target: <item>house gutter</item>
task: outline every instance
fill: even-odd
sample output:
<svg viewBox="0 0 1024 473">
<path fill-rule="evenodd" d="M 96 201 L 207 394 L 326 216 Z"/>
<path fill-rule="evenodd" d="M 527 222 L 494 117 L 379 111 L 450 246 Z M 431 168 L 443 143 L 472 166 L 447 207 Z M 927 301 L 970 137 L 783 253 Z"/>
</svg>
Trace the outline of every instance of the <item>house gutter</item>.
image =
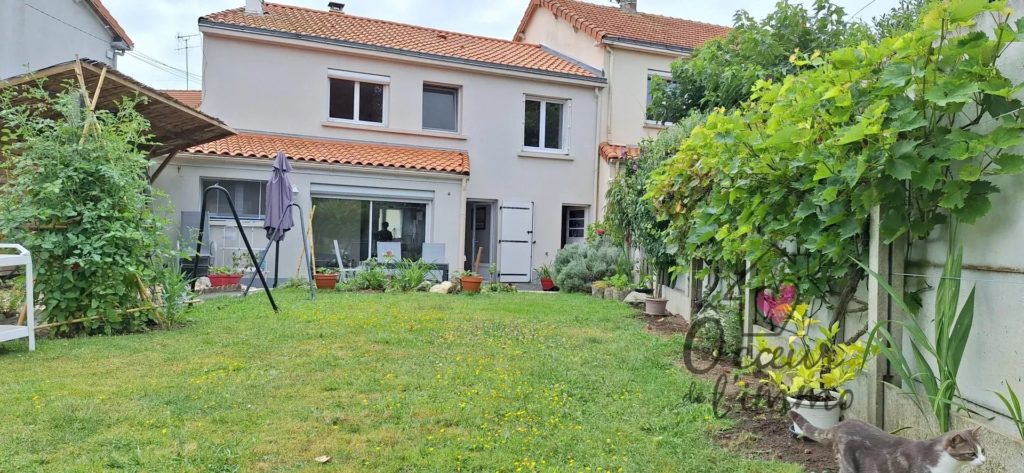
<svg viewBox="0 0 1024 473">
<path fill-rule="evenodd" d="M 607 82 L 603 77 L 581 75 L 534 69 L 523 67 L 499 64 L 487 62 L 413 51 L 328 38 L 250 27 L 213 22 L 205 18 L 199 18 L 199 28 L 215 29 L 230 32 L 243 33 L 336 46 L 374 52 L 391 54 L 467 66 L 473 66 L 510 72 L 514 72 L 603 84 Z"/>
<path fill-rule="evenodd" d="M 628 39 L 617 37 L 606 36 L 602 41 L 604 44 L 632 50 L 675 57 L 687 57 L 692 56 L 694 49 L 692 48 L 673 46 L 643 41 Z"/>
</svg>

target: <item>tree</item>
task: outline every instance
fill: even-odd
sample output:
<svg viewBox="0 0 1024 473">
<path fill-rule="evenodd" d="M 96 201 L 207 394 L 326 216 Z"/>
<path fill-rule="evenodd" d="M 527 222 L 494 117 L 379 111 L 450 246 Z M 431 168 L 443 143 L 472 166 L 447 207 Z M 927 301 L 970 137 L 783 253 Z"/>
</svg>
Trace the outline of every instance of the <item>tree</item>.
<svg viewBox="0 0 1024 473">
<path fill-rule="evenodd" d="M 51 333 L 65 336 L 80 333 L 112 333 L 138 330 L 155 321 L 154 311 L 124 312 L 140 306 L 138 280 L 151 287 L 160 284 L 168 292 L 182 289 L 180 273 L 166 270 L 164 263 L 173 257 L 163 229 L 164 222 L 152 210 L 154 192 L 145 176 L 149 161 L 140 148 L 149 144 L 149 123 L 134 109 L 140 99 L 124 99 L 115 112 L 82 107 L 84 91 L 69 87 L 54 97 L 38 86 L 0 89 L 0 157 L 8 179 L 0 188 L 0 233 L 30 249 L 36 264 L 36 287 L 43 300 L 45 321 L 58 323 L 88 317 L 83 323 L 56 326 Z"/>
<path fill-rule="evenodd" d="M 872 37 L 870 30 L 864 23 L 848 21 L 844 9 L 826 0 L 815 0 L 811 9 L 781 0 L 767 17 L 759 21 L 743 10 L 735 12 L 733 28 L 725 38 L 709 41 L 696 51 L 692 58 L 677 61 L 673 64 L 671 83 L 656 77 L 651 112 L 657 120 L 674 122 L 694 111 L 709 111 L 719 107 L 732 108 L 749 98 L 752 88 L 758 80 L 778 80 L 798 70 L 788 59 L 794 51 L 832 51 L 844 46 L 855 45 Z"/>
</svg>

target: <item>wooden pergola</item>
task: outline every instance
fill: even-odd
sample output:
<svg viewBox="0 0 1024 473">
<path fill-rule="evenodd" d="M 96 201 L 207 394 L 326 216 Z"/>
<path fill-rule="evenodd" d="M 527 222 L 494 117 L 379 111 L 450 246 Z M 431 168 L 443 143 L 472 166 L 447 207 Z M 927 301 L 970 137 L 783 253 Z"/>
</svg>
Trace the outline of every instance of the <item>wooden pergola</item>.
<svg viewBox="0 0 1024 473">
<path fill-rule="evenodd" d="M 41 86 L 53 95 L 71 86 L 81 89 L 86 100 L 86 106 L 95 109 L 115 110 L 124 98 L 138 95 L 147 99 L 135 107 L 150 123 L 155 145 L 145 150 L 152 159 L 159 159 L 160 163 L 150 176 L 150 182 L 154 181 L 179 151 L 236 134 L 234 130 L 215 118 L 190 107 L 169 96 L 109 67 L 103 63 L 87 59 L 77 59 L 0 81 L 0 88 L 29 84 L 42 81 Z"/>
</svg>

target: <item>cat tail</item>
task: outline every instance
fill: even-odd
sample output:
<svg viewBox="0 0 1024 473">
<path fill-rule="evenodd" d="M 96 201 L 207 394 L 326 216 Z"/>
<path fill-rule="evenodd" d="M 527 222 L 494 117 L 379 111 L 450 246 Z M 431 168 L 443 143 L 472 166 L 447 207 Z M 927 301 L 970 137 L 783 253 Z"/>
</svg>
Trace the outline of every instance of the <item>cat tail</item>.
<svg viewBox="0 0 1024 473">
<path fill-rule="evenodd" d="M 825 444 L 830 444 L 833 440 L 833 433 L 831 429 L 822 429 L 815 426 L 808 421 L 802 416 L 793 410 L 789 411 L 789 416 L 792 420 L 800 429 L 804 436 L 818 443 Z"/>
</svg>

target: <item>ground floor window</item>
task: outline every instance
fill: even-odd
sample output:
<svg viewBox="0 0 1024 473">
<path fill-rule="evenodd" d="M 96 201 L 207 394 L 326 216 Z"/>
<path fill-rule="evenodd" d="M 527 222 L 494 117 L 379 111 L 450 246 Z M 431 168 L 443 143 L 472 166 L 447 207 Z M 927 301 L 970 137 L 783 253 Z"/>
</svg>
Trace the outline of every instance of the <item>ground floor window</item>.
<svg viewBox="0 0 1024 473">
<path fill-rule="evenodd" d="M 427 203 L 421 203 L 352 199 L 327 197 L 321 198 L 313 197 L 313 204 L 315 209 L 313 224 L 314 251 L 318 266 L 337 266 L 333 242 L 337 240 L 345 267 L 353 267 L 368 259 L 377 257 L 378 243 L 394 243 L 400 257 L 416 260 L 421 259 L 427 224 Z"/>
<path fill-rule="evenodd" d="M 201 182 L 203 191 L 210 186 L 217 184 L 226 189 L 238 214 L 241 219 L 260 219 L 264 218 L 266 207 L 266 181 L 255 181 L 208 178 L 203 178 Z M 207 209 L 211 218 L 233 218 L 228 201 L 222 192 L 215 191 L 208 194 Z"/>
</svg>

